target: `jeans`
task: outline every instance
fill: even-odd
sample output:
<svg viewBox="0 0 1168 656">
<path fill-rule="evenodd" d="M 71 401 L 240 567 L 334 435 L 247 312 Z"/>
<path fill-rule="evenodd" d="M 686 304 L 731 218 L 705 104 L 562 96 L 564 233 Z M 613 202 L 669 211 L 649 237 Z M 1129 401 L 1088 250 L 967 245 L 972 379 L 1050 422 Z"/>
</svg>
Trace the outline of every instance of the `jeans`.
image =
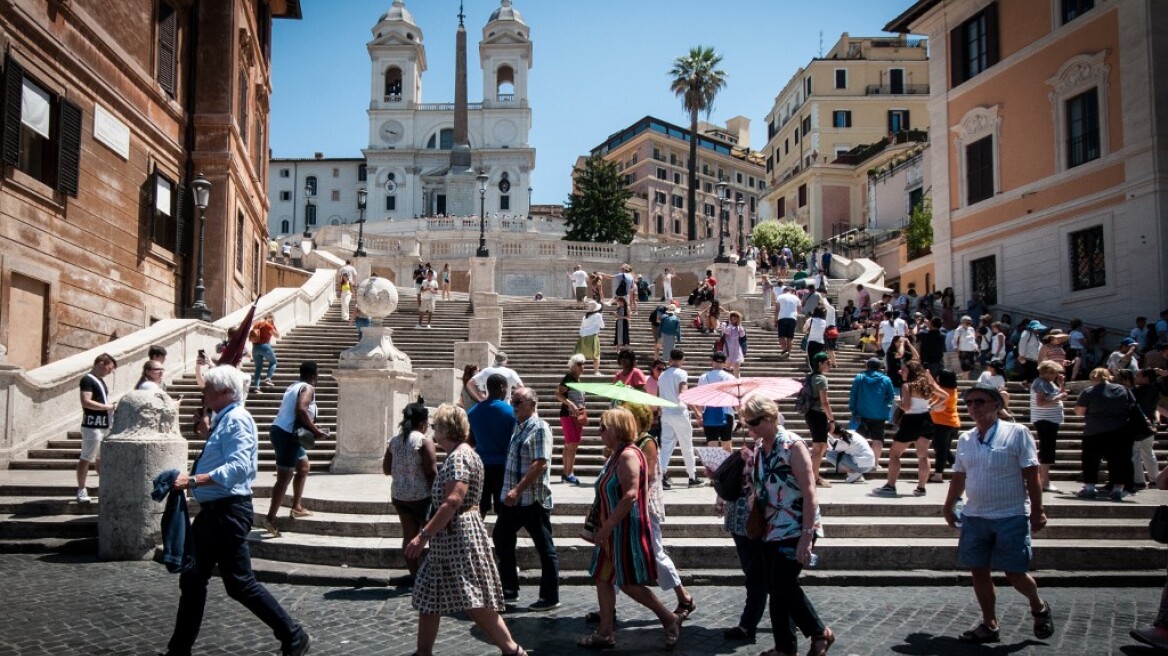
<svg viewBox="0 0 1168 656">
<path fill-rule="evenodd" d="M 497 517 L 492 534 L 495 551 L 499 562 L 499 570 L 503 590 L 510 592 L 519 590 L 516 555 L 517 534 L 521 527 L 531 538 L 540 559 L 541 571 L 539 598 L 551 602 L 559 602 L 558 575 L 558 558 L 552 535 L 550 511 L 538 503 L 526 506 L 508 506 L 500 503 L 496 508 Z"/>
<path fill-rule="evenodd" d="M 254 365 L 253 387 L 259 387 L 261 379 L 261 373 L 263 372 L 265 359 L 269 362 L 266 374 L 264 377 L 270 380 L 274 374 L 277 364 L 277 360 L 270 344 L 267 343 L 263 344 L 254 344 L 252 354 Z"/>
<path fill-rule="evenodd" d="M 776 651 L 795 653 L 798 647 L 795 633 L 796 627 L 808 638 L 824 634 L 825 628 L 815 609 L 799 584 L 798 578 L 803 566 L 779 551 L 781 547 L 795 548 L 796 539 L 787 541 L 763 543 L 762 551 L 770 600 L 770 616 Z"/>
<path fill-rule="evenodd" d="M 194 564 L 180 575 L 179 584 L 181 592 L 174 632 L 168 646 L 170 654 L 189 654 L 197 638 L 204 613 L 208 582 L 212 575 L 212 569 L 217 565 L 228 596 L 242 604 L 271 629 L 286 652 L 306 637 L 303 630 L 256 579 L 251 567 L 247 537 L 252 527 L 253 509 L 250 497 L 232 497 L 227 499 L 200 504 L 200 511 L 193 521 Z"/>
<path fill-rule="evenodd" d="M 765 543 L 760 540 L 754 540 L 734 533 L 733 538 L 741 568 L 745 576 L 746 598 L 738 625 L 752 634 L 756 629 L 767 607 L 768 585 L 762 552 Z"/>
<path fill-rule="evenodd" d="M 693 426 L 687 414 L 680 415 L 663 413 L 661 417 L 662 426 L 660 460 L 660 470 L 663 477 L 668 478 L 668 467 L 674 448 L 680 443 L 682 455 L 688 477 L 692 479 L 696 477 L 696 468 L 693 447 Z"/>
</svg>

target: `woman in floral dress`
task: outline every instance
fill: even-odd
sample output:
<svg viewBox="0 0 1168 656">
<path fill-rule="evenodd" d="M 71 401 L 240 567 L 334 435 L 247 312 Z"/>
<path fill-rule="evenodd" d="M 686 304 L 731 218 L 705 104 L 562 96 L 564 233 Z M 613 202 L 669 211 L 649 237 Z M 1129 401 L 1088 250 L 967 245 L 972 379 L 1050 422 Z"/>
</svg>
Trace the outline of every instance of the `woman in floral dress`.
<svg viewBox="0 0 1168 656">
<path fill-rule="evenodd" d="M 526 652 L 513 639 L 499 612 L 505 609 L 501 582 L 491 549 L 491 543 L 477 507 L 483 484 L 483 464 L 468 442 L 469 426 L 465 410 L 447 402 L 437 409 L 432 422 L 436 442 L 448 455 L 439 470 L 431 489 L 433 503 L 431 517 L 419 533 L 406 547 L 406 558 L 419 559 L 428 544 L 429 549 L 418 570 L 413 593 L 413 606 L 419 613 L 416 656 L 432 656 L 441 615 L 465 611 L 504 655 L 525 656 Z"/>
</svg>

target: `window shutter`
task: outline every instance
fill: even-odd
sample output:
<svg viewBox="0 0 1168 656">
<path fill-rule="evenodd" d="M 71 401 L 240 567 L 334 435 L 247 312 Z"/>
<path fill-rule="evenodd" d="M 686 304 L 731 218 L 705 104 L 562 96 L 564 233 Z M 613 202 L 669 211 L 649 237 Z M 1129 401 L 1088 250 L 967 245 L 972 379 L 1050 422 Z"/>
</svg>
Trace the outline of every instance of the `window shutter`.
<svg viewBox="0 0 1168 656">
<path fill-rule="evenodd" d="M 245 72 L 241 72 L 239 76 L 239 110 L 238 127 L 242 141 L 246 143 L 248 139 L 248 130 L 249 126 L 248 117 L 248 80 Z"/>
<path fill-rule="evenodd" d="M 999 24 L 997 4 L 993 2 L 984 9 L 986 36 L 986 67 L 995 65 L 999 60 Z"/>
<path fill-rule="evenodd" d="M 903 117 L 902 130 L 907 131 L 911 129 L 910 114 L 910 110 L 903 110 Z"/>
<path fill-rule="evenodd" d="M 176 54 L 177 32 L 177 13 L 174 8 L 164 1 L 159 5 L 160 19 L 158 29 L 158 81 L 163 90 L 170 96 L 174 97 L 176 93 Z"/>
<path fill-rule="evenodd" d="M 10 57 L 5 56 L 4 85 L 3 133 L 2 146 L 0 150 L 0 161 L 8 165 L 17 165 L 19 158 L 21 123 L 21 115 L 23 68 Z"/>
<path fill-rule="evenodd" d="M 77 198 L 79 186 L 79 170 L 81 150 L 82 122 L 83 113 L 79 106 L 63 98 L 59 98 L 58 153 L 58 164 L 56 190 Z"/>
<path fill-rule="evenodd" d="M 184 256 L 188 255 L 189 247 L 187 243 L 187 238 L 189 231 L 185 221 L 188 214 L 186 210 L 186 187 L 180 184 L 176 184 L 174 192 L 173 204 L 175 235 L 175 254 Z"/>
<path fill-rule="evenodd" d="M 965 81 L 964 73 L 966 52 L 964 34 L 965 36 L 965 25 L 956 28 L 950 31 L 949 40 L 949 54 L 951 66 L 951 71 L 950 88 L 955 87 Z"/>
<path fill-rule="evenodd" d="M 894 131 L 893 119 L 895 111 L 891 110 L 887 110 L 887 129 L 889 133 L 893 133 Z"/>
</svg>

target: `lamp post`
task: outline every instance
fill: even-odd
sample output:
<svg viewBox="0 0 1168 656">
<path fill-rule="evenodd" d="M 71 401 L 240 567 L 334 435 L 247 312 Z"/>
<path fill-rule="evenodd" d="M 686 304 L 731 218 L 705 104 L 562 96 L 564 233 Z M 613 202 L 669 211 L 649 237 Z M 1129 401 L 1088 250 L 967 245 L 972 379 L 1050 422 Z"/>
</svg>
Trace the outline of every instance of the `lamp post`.
<svg viewBox="0 0 1168 656">
<path fill-rule="evenodd" d="M 195 298 L 192 304 L 187 310 L 186 317 L 192 319 L 199 319 L 203 321 L 211 321 L 211 312 L 205 302 L 204 269 L 204 252 L 205 214 L 209 201 L 211 184 L 200 172 L 190 184 L 193 193 L 195 206 L 199 209 L 199 244 L 197 264 L 197 274 L 195 288 Z"/>
<path fill-rule="evenodd" d="M 745 202 L 743 198 L 739 197 L 736 202 L 738 225 L 738 249 L 739 255 L 737 263 L 738 266 L 746 266 L 747 262 L 744 245 L 743 220 L 743 215 Z"/>
<path fill-rule="evenodd" d="M 479 186 L 480 200 L 480 233 L 479 246 L 476 252 L 476 257 L 489 257 L 489 253 L 485 243 L 485 199 L 486 189 L 489 178 L 483 170 L 476 177 Z"/>
<path fill-rule="evenodd" d="M 305 188 L 306 209 L 305 214 L 305 229 L 303 235 L 305 239 L 311 238 L 310 221 L 312 214 L 313 199 L 314 197 L 312 185 L 306 183 Z"/>
<path fill-rule="evenodd" d="M 532 199 L 533 187 L 529 186 L 527 189 L 528 193 L 528 210 L 527 217 L 529 221 L 532 220 Z"/>
<path fill-rule="evenodd" d="M 724 220 L 724 212 L 723 208 L 726 198 L 727 183 L 723 180 L 719 180 L 716 186 L 718 201 L 718 209 L 719 213 L 718 220 L 719 239 L 718 248 L 718 254 L 715 259 L 715 263 L 727 263 L 731 260 L 726 254 L 724 241 L 725 231 L 723 222 Z"/>
<path fill-rule="evenodd" d="M 366 257 L 366 252 L 364 248 L 363 232 L 363 228 L 366 221 L 365 216 L 367 196 L 367 189 L 360 187 L 357 191 L 357 195 L 359 214 L 358 224 L 359 226 L 359 236 L 357 248 L 353 255 L 356 257 Z"/>
</svg>

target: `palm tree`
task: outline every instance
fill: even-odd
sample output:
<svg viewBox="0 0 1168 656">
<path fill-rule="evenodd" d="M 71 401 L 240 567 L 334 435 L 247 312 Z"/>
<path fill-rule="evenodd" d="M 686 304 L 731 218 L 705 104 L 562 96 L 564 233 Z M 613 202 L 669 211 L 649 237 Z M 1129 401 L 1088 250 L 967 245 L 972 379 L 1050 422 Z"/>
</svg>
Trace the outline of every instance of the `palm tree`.
<svg viewBox="0 0 1168 656">
<path fill-rule="evenodd" d="M 695 240 L 697 235 L 696 222 L 697 160 L 698 114 L 705 111 L 708 119 L 716 95 L 726 84 L 726 73 L 717 67 L 723 58 L 713 50 L 699 45 L 691 49 L 687 55 L 676 59 L 668 74 L 672 77 L 671 90 L 682 98 L 683 106 L 690 115 L 690 137 L 688 167 L 689 176 L 687 228 L 689 241 Z"/>
</svg>

